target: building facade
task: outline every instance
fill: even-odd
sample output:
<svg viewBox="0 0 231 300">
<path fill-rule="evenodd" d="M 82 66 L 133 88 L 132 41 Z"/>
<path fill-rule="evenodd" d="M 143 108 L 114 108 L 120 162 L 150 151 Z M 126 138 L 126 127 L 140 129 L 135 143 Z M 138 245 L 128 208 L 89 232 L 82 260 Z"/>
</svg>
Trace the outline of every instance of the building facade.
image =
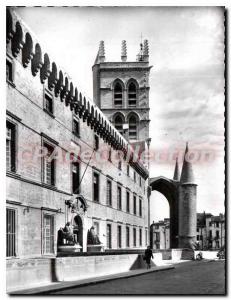
<svg viewBox="0 0 231 300">
<path fill-rule="evenodd" d="M 157 222 L 153 222 L 150 227 L 150 245 L 152 248 L 153 249 L 169 249 L 170 247 L 170 219 L 168 218 L 163 218 L 165 219 Z"/>
<path fill-rule="evenodd" d="M 115 124 L 117 128 L 108 119 L 115 117 L 111 109 L 106 111 L 101 103 L 107 103 L 99 96 L 108 90 L 94 84 L 94 102 L 87 100 L 57 64 L 51 61 L 48 54 L 44 52 L 35 36 L 18 17 L 14 10 L 7 9 L 7 32 L 6 85 L 7 91 L 6 156 L 7 194 L 6 206 L 7 226 L 6 231 L 7 259 L 37 257 L 57 254 L 58 230 L 68 222 L 72 224 L 82 251 L 87 252 L 87 233 L 93 225 L 105 250 L 114 249 L 140 249 L 146 247 L 148 240 L 148 203 L 147 199 L 148 171 L 140 160 L 132 160 L 134 150 L 123 135 L 119 127 Z M 148 120 L 143 121 L 138 107 L 134 113 L 141 125 L 136 128 L 136 136 L 143 139 L 148 138 Z M 132 72 L 126 75 L 136 86 L 140 71 L 143 75 L 143 68 L 132 76 Z M 129 137 L 135 137 L 132 127 L 130 122 Z M 114 83 L 118 76 L 112 73 L 111 79 Z M 116 101 L 111 97 L 107 94 L 107 101 Z M 93 66 L 93 81 L 96 75 Z M 141 100 L 135 98 L 137 106 Z M 144 111 L 148 112 L 148 104 Z M 139 92 L 144 91 L 143 86 Z M 149 69 L 146 65 L 147 74 Z M 147 124 L 146 129 L 142 128 Z"/>
<path fill-rule="evenodd" d="M 199 245 L 200 249 L 220 249 L 220 248 L 225 246 L 225 217 L 222 213 L 217 216 L 213 216 L 212 214 L 203 212 L 205 213 L 197 213 L 197 241 Z"/>
</svg>

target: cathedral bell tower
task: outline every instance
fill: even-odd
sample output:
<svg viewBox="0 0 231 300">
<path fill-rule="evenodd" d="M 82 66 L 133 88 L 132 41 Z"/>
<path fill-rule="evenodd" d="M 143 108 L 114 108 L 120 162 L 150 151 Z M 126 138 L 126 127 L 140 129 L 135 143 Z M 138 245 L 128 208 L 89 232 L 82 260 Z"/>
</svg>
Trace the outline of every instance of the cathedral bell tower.
<svg viewBox="0 0 231 300">
<path fill-rule="evenodd" d="M 143 150 L 149 138 L 149 74 L 152 66 L 149 66 L 149 49 L 147 40 L 140 44 L 140 49 L 135 61 L 127 62 L 127 47 L 126 43 L 123 39 L 121 49 L 121 61 L 113 62 L 107 62 L 105 56 L 104 41 L 100 42 L 98 53 L 94 64 L 92 68 L 93 72 L 93 97 L 94 101 L 97 105 L 113 124 L 120 133 L 132 144 L 140 146 Z"/>
</svg>

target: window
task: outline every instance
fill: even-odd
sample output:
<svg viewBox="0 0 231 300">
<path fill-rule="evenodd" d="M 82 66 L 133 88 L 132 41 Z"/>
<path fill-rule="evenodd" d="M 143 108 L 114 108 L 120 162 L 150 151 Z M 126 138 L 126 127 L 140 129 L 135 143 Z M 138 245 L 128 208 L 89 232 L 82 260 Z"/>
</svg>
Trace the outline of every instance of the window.
<svg viewBox="0 0 231 300">
<path fill-rule="evenodd" d="M 136 228 L 133 228 L 133 246 L 136 247 Z"/>
<path fill-rule="evenodd" d="M 199 237 L 201 236 L 197 235 L 197 241 L 199 241 Z"/>
<path fill-rule="evenodd" d="M 137 139 L 137 120 L 135 116 L 133 114 L 129 119 L 129 138 L 130 140 L 134 140 Z"/>
<path fill-rule="evenodd" d="M 136 89 L 136 85 L 132 82 L 131 82 L 128 87 L 128 103 L 129 107 L 133 107 L 136 106 L 137 93 Z"/>
<path fill-rule="evenodd" d="M 130 231 L 128 225 L 126 228 L 126 247 L 130 247 Z"/>
<path fill-rule="evenodd" d="M 140 227 L 139 232 L 139 243 L 141 247 L 142 245 L 142 230 Z"/>
<path fill-rule="evenodd" d="M 216 227 L 219 228 L 219 222 L 216 222 Z"/>
<path fill-rule="evenodd" d="M 201 234 L 200 236 L 200 240 L 203 240 L 203 236 Z"/>
<path fill-rule="evenodd" d="M 13 209 L 6 208 L 6 255 L 8 257 L 12 257 L 16 256 L 16 211 Z"/>
<path fill-rule="evenodd" d="M 135 216 L 136 214 L 136 197 L 134 194 L 133 199 L 133 212 Z"/>
<path fill-rule="evenodd" d="M 54 253 L 54 216 L 52 215 L 44 214 L 43 219 L 43 254 L 50 254 Z"/>
<path fill-rule="evenodd" d="M 99 148 L 99 137 L 96 135 L 94 135 L 94 150 L 96 150 L 96 152 Z"/>
<path fill-rule="evenodd" d="M 139 216 L 142 217 L 142 198 L 139 198 Z"/>
<path fill-rule="evenodd" d="M 123 94 L 122 87 L 120 83 L 118 82 L 117 82 L 114 87 L 114 104 L 116 107 L 120 107 L 122 106 Z"/>
<path fill-rule="evenodd" d="M 16 126 L 8 121 L 6 123 L 6 170 L 8 171 L 15 172 L 16 170 Z"/>
<path fill-rule="evenodd" d="M 114 123 L 115 127 L 119 132 L 119 133 L 123 135 L 123 121 L 121 116 L 119 115 L 118 114 L 115 118 Z"/>
<path fill-rule="evenodd" d="M 107 205 L 112 206 L 112 184 L 111 180 L 107 180 Z"/>
<path fill-rule="evenodd" d="M 139 180 L 139 184 L 141 188 L 142 186 L 142 179 L 140 175 Z"/>
<path fill-rule="evenodd" d="M 99 174 L 95 172 L 93 174 L 93 201 L 98 202 L 99 202 Z"/>
<path fill-rule="evenodd" d="M 44 143 L 44 150 L 46 154 L 43 158 L 43 182 L 49 185 L 55 185 L 55 160 L 51 158 L 51 156 L 54 150 L 54 147 L 46 143 Z"/>
<path fill-rule="evenodd" d="M 219 231 L 217 229 L 216 234 L 216 238 L 219 238 Z"/>
<path fill-rule="evenodd" d="M 79 188 L 80 176 L 80 172 L 79 163 L 77 162 L 73 162 L 72 165 L 72 193 L 74 194 L 78 194 L 79 192 Z"/>
<path fill-rule="evenodd" d="M 209 222 L 209 226 L 211 227 L 212 226 L 212 222 Z"/>
<path fill-rule="evenodd" d="M 110 249 L 112 247 L 111 242 L 111 224 L 107 224 L 107 248 Z"/>
<path fill-rule="evenodd" d="M 126 212 L 129 213 L 130 211 L 130 194 L 128 190 L 126 193 Z"/>
<path fill-rule="evenodd" d="M 127 167 L 127 176 L 130 176 L 130 168 L 128 164 Z"/>
<path fill-rule="evenodd" d="M 197 228 L 197 232 L 199 232 L 199 228 Z"/>
<path fill-rule="evenodd" d="M 46 91 L 45 92 L 44 107 L 46 112 L 50 113 L 48 114 L 53 114 L 53 98 L 51 94 Z"/>
<path fill-rule="evenodd" d="M 146 228 L 145 230 L 145 245 L 147 245 L 148 241 L 148 232 Z"/>
<path fill-rule="evenodd" d="M 12 82 L 13 82 L 13 63 L 10 59 L 6 59 L 6 80 Z"/>
<path fill-rule="evenodd" d="M 209 230 L 209 238 L 212 239 L 212 230 Z"/>
<path fill-rule="evenodd" d="M 121 228 L 120 224 L 117 228 L 117 244 L 118 248 L 121 248 Z"/>
<path fill-rule="evenodd" d="M 122 161 L 119 161 L 118 164 L 118 169 L 121 170 L 122 170 Z"/>
<path fill-rule="evenodd" d="M 122 191 L 121 186 L 117 186 L 117 206 L 120 211 L 122 208 Z"/>
<path fill-rule="evenodd" d="M 134 179 L 133 177 L 135 183 L 136 181 L 136 173 L 135 169 L 133 175 Z"/>
<path fill-rule="evenodd" d="M 79 121 L 76 117 L 73 117 L 73 134 L 78 137 L 80 136 Z"/>
</svg>

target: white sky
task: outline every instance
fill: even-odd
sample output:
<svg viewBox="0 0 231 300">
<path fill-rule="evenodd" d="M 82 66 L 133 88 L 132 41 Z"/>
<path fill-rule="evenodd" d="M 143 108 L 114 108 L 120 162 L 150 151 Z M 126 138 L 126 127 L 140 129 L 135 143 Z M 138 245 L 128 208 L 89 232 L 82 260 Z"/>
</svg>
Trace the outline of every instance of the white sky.
<svg viewBox="0 0 231 300">
<path fill-rule="evenodd" d="M 215 159 L 211 162 L 194 162 L 194 174 L 198 185 L 197 212 L 205 211 L 217 214 L 224 211 L 224 63 L 224 44 L 223 9 L 214 7 L 177 7 L 104 7 L 30 8 L 17 8 L 18 13 L 34 32 L 41 43 L 42 47 L 57 64 L 63 66 L 71 77 L 75 86 L 87 96 L 92 99 L 92 67 L 98 50 L 99 40 L 105 40 L 106 61 L 120 61 L 121 41 L 126 39 L 127 43 L 128 60 L 134 61 L 139 50 L 140 36 L 149 40 L 150 63 L 153 67 L 150 76 L 150 136 L 152 140 L 151 148 L 155 151 L 169 151 L 173 149 L 184 149 L 187 140 L 191 149 L 215 151 Z M 151 219 L 156 221 L 168 216 L 168 203 L 163 196 L 156 192 L 151 195 Z M 175 164 L 171 161 L 159 162 L 155 160 L 151 165 L 151 177 L 162 175 L 172 179 Z"/>
</svg>

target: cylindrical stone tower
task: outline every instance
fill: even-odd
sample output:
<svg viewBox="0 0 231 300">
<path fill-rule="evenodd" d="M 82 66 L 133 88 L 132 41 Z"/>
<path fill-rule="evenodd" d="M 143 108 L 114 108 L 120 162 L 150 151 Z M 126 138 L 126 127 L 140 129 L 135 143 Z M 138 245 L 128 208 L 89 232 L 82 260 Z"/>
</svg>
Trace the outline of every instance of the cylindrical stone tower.
<svg viewBox="0 0 231 300">
<path fill-rule="evenodd" d="M 178 248 L 192 248 L 192 244 L 196 241 L 197 213 L 196 210 L 196 198 L 197 184 L 195 184 L 191 163 L 189 162 L 188 147 L 187 143 L 184 159 L 181 176 L 180 180 L 179 191 L 179 243 Z"/>
</svg>

